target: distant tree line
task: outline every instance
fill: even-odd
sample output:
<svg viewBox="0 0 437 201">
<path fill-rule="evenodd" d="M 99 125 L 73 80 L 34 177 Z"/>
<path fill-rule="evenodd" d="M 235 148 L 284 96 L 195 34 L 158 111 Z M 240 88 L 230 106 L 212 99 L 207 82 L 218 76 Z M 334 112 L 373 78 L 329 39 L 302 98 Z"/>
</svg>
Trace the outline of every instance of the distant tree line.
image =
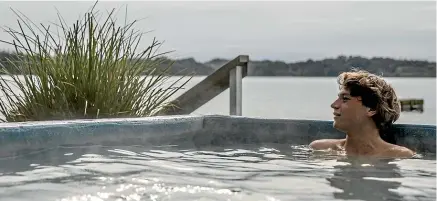
<svg viewBox="0 0 437 201">
<path fill-rule="evenodd" d="M 288 63 L 281 61 L 271 61 L 267 60 L 259 61 L 252 61 L 249 63 L 248 74 L 250 76 L 338 76 L 339 73 L 350 70 L 352 68 L 357 68 L 388 77 L 436 77 L 436 63 L 434 62 L 415 60 L 399 60 L 390 58 L 374 57 L 369 59 L 359 56 L 339 56 L 336 58 L 328 58 L 321 60 L 316 60 L 308 59 L 307 61 Z M 227 62 L 227 60 L 219 59 L 215 59 L 208 62 L 205 64 L 216 68 Z"/>
<path fill-rule="evenodd" d="M 436 77 L 436 62 L 425 61 L 421 60 L 401 60 L 390 58 L 377 57 L 369 58 L 358 56 L 345 56 L 341 55 L 336 58 L 328 58 L 321 60 L 315 60 L 309 59 L 306 61 L 287 63 L 280 61 L 272 61 L 268 60 L 258 61 L 250 61 L 248 72 L 248 76 L 336 76 L 340 73 L 349 70 L 354 67 L 358 68 L 387 77 Z M 163 70 L 172 64 L 168 72 L 172 75 L 185 75 L 193 73 L 202 76 L 210 74 L 230 60 L 223 59 L 216 59 L 203 63 L 198 62 L 191 58 L 173 60 L 166 58 L 159 68 Z M 7 58 L 13 61 L 16 60 L 16 55 L 5 51 L 0 51 L 0 66 L 7 69 L 11 72 L 15 72 L 14 68 L 7 62 Z"/>
</svg>

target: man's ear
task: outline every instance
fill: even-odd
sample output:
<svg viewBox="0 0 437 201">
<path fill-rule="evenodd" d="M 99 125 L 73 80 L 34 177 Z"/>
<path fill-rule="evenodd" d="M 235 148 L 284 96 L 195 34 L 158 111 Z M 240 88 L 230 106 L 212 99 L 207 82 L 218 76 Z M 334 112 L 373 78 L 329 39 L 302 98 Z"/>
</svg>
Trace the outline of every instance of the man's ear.
<svg viewBox="0 0 437 201">
<path fill-rule="evenodd" d="M 372 116 L 376 114 L 376 110 L 369 108 L 367 108 L 367 112 L 369 116 Z"/>
</svg>

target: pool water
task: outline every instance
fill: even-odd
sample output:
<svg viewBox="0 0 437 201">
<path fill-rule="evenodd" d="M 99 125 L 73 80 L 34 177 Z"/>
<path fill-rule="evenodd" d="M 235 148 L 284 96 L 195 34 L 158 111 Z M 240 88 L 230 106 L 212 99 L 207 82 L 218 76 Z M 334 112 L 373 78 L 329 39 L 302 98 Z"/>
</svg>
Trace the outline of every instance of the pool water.
<svg viewBox="0 0 437 201">
<path fill-rule="evenodd" d="M 97 146 L 75 147 L 62 147 L 28 153 L 15 158 L 0 158 L 0 200 L 15 201 L 35 200 L 80 201 L 92 201 L 109 200 L 113 201 L 164 200 L 186 201 L 191 200 L 246 200 L 251 201 L 264 200 L 268 201 L 285 200 L 364 200 L 369 201 L 388 200 L 392 201 L 401 200 L 436 200 L 436 164 L 435 155 L 422 155 L 413 159 L 391 160 L 367 160 L 347 157 L 335 153 L 325 152 L 313 152 L 306 146 L 293 146 L 281 144 L 265 144 L 261 145 L 242 145 L 231 147 L 213 147 L 198 149 L 192 149 L 174 146 L 160 147 L 129 146 L 109 147 Z"/>
</svg>

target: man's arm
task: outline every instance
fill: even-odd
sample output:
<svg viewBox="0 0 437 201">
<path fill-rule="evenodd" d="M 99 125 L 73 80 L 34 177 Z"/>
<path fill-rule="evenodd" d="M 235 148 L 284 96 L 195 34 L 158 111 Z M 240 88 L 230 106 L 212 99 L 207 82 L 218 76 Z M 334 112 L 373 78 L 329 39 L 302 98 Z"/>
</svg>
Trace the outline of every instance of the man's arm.
<svg viewBox="0 0 437 201">
<path fill-rule="evenodd" d="M 336 139 L 323 139 L 319 140 L 316 140 L 312 142 L 309 144 L 310 148 L 317 150 L 329 149 L 332 148 L 336 147 L 336 145 L 342 140 Z"/>
</svg>

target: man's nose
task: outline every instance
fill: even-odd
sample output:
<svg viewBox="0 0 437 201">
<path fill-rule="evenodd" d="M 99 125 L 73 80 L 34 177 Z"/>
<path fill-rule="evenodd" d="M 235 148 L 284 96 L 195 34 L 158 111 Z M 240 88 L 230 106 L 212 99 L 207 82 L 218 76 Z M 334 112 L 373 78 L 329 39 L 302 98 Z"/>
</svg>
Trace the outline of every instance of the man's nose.
<svg viewBox="0 0 437 201">
<path fill-rule="evenodd" d="M 339 107 L 338 102 L 338 100 L 334 101 L 331 105 L 331 108 L 336 109 L 340 108 Z"/>
</svg>

